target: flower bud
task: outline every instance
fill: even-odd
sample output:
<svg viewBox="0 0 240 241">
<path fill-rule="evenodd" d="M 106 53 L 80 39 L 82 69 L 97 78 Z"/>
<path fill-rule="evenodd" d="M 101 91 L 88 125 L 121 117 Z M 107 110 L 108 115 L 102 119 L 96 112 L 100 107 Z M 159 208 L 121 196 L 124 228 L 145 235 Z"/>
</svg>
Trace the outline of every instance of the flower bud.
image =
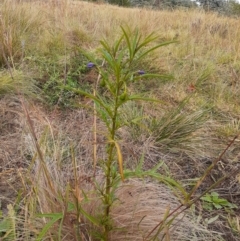
<svg viewBox="0 0 240 241">
<path fill-rule="evenodd" d="M 87 65 L 87 68 L 91 68 L 95 66 L 95 64 L 91 62 L 90 61 Z"/>
<path fill-rule="evenodd" d="M 144 75 L 145 73 L 145 71 L 143 70 L 139 70 L 138 73 L 140 75 Z"/>
</svg>

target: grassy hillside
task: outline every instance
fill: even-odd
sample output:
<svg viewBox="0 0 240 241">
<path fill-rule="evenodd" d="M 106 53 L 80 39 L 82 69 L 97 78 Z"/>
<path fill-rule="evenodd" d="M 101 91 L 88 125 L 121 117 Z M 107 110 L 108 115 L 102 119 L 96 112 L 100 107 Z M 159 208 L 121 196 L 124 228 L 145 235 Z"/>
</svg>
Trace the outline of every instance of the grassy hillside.
<svg viewBox="0 0 240 241">
<path fill-rule="evenodd" d="M 240 20 L 198 10 L 155 11 L 148 9 L 119 8 L 115 6 L 78 1 L 8 1 L 0 3 L 0 158 L 0 240 L 7 240 L 209 240 L 239 240 L 240 232 L 239 224 L 240 192 L 239 176 L 240 158 L 239 138 L 240 124 Z"/>
</svg>

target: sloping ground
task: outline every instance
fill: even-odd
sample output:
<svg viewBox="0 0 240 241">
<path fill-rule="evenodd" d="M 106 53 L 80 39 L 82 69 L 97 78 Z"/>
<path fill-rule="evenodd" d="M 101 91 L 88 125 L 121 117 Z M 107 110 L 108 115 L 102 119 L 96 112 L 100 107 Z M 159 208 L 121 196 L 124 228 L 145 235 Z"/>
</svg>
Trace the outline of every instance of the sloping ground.
<svg viewBox="0 0 240 241">
<path fill-rule="evenodd" d="M 47 152 L 52 151 L 58 146 L 68 151 L 68 144 L 74 146 L 77 162 L 82 168 L 79 169 L 83 179 L 92 175 L 89 168 L 92 161 L 92 118 L 85 110 L 64 111 L 62 112 L 56 109 L 50 112 L 45 110 L 37 104 L 33 105 L 25 102 L 23 106 L 17 97 L 10 97 L 5 96 L 1 101 L 1 109 L 0 113 L 1 117 L 1 152 L 0 191 L 1 209 L 6 216 L 8 212 L 8 204 L 19 205 L 21 210 L 19 214 L 26 212 L 25 207 L 26 198 L 30 193 L 29 185 L 26 178 L 29 178 L 28 167 L 34 159 L 34 155 L 35 151 L 27 123 L 27 116 L 23 111 L 24 105 L 27 110 L 38 141 L 42 144 L 42 150 L 50 168 L 57 162 L 56 155 Z M 114 220 L 123 231 L 112 232 L 111 240 L 141 240 L 146 233 L 158 224 L 160 217 L 164 215 L 169 204 L 171 210 L 178 207 L 179 202 L 170 189 L 163 185 L 149 180 L 141 181 L 143 180 L 135 179 L 122 184 L 116 194 L 119 200 L 113 210 L 112 214 Z M 197 218 L 193 212 L 186 211 L 184 216 L 179 216 L 173 228 L 169 230 L 170 236 L 173 240 L 220 240 L 220 236 L 217 232 L 211 233 L 202 224 L 198 223 Z M 62 183 L 64 186 L 68 182 L 74 181 L 71 169 L 71 157 L 66 155 L 61 164 L 61 170 L 58 178 L 63 178 Z M 90 205 L 89 213 L 95 213 L 99 206 L 98 200 L 97 203 L 92 202 Z M 49 128 L 53 140 L 45 139 L 46 128 Z M 100 146 L 98 149 L 98 158 L 104 158 L 104 151 Z M 56 145 L 55 148 L 46 147 L 43 138 L 47 142 Z M 34 179 L 40 169 L 36 169 L 36 173 L 30 179 Z M 24 240 L 24 235 L 18 236 L 18 240 Z M 21 196 L 20 200 L 16 201 L 19 194 Z M 71 234 L 67 240 L 72 240 Z M 97 125 L 101 128 L 101 122 Z M 104 142 L 100 138 L 99 143 Z M 70 219 L 74 220 L 73 215 Z M 55 143 L 51 142 L 55 139 Z M 43 200 L 47 197 L 43 196 Z M 34 227 L 34 220 L 32 224 Z"/>
<path fill-rule="evenodd" d="M 138 67 L 150 73 L 172 73 L 175 80 L 163 84 L 156 80 L 151 80 L 133 85 L 131 90 L 162 100 L 167 104 L 160 105 L 150 104 L 125 106 L 127 113 L 124 117 L 127 122 L 138 119 L 144 120 L 142 126 L 132 122 L 130 127 L 123 128 L 119 131 L 125 166 L 134 169 L 143 153 L 145 157 L 144 169 L 148 170 L 163 160 L 164 164 L 160 172 L 182 182 L 188 190 L 194 178 L 199 178 L 240 130 L 240 104 L 239 100 L 240 92 L 239 76 L 240 70 L 240 28 L 239 19 L 220 17 L 215 14 L 198 11 L 152 11 L 145 9 L 128 9 L 112 6 L 73 1 L 56 2 L 52 4 L 33 1 L 34 3 L 19 5 L 14 2 L 2 9 L 2 16 L 8 16 L 1 22 L 1 31 L 6 38 L 2 40 L 7 57 L 16 63 L 15 67 L 21 71 L 13 73 L 19 82 L 12 84 L 27 95 L 34 90 L 23 92 L 30 82 L 35 83 L 43 89 L 50 85 L 50 94 L 45 92 L 46 102 L 60 97 L 54 88 L 59 82 L 65 83 L 66 79 L 73 85 L 80 84 L 81 88 L 90 88 L 97 75 L 86 74 L 84 60 L 78 56 L 78 47 L 94 53 L 101 39 L 105 38 L 111 43 L 120 35 L 119 25 L 131 24 L 133 30 L 136 26 L 144 37 L 153 31 L 160 34 L 159 41 L 179 40 L 178 42 L 160 50 L 147 58 Z M 62 189 L 65 194 L 65 184 L 73 180 L 72 156 L 77 160 L 79 173 L 84 170 L 87 177 L 92 174 L 87 173 L 92 166 L 92 150 L 93 140 L 92 135 L 93 117 L 91 113 L 80 108 L 72 110 L 67 104 L 68 109 L 64 111 L 57 108 L 50 112 L 45 105 L 25 103 L 32 121 L 35 132 L 53 179 L 62 185 Z M 1 99 L 0 112 L 0 185 L 1 207 L 6 215 L 8 203 L 13 203 L 21 187 L 30 197 L 37 187 L 28 189 L 32 180 L 39 181 L 35 175 L 24 174 L 35 159 L 34 141 L 29 131 L 29 124 L 19 97 L 10 97 L 6 96 Z M 204 211 L 201 201 L 197 203 L 195 215 L 205 224 L 213 217 L 219 216 L 217 220 L 207 226 L 209 230 L 223 232 L 225 241 L 239 241 L 239 228 L 240 188 L 238 175 L 233 175 L 215 189 L 221 196 L 239 207 L 232 210 L 222 210 Z M 237 138 L 205 181 L 196 194 L 199 194 L 221 177 L 239 170 L 240 157 L 239 138 Z M 99 120 L 98 127 L 98 160 L 104 159 L 105 128 Z M 169 198 L 166 203 L 176 202 L 175 196 L 167 189 L 154 183 L 153 189 L 159 199 L 161 195 L 157 192 L 165 192 Z M 131 185 L 139 191 L 133 195 L 146 192 L 146 196 L 151 196 L 148 191 Z M 91 107 L 91 101 L 79 99 L 80 104 Z M 0 91 L 6 77 L 6 72 L 1 75 Z M 40 169 L 36 164 L 33 174 L 37 174 Z M 149 200 L 145 200 L 148 207 L 155 204 Z M 126 199 L 132 202 L 132 197 L 128 192 Z M 24 206 L 26 198 L 20 200 L 20 206 Z M 45 200 L 39 200 L 44 209 L 46 205 Z M 8 67 L 2 56 L 3 67 Z M 184 106 L 181 101 L 189 98 Z M 67 94 L 63 101 L 69 101 Z M 58 100 L 50 103 L 59 104 Z M 10 90 L 2 88 L 5 92 Z M 8 76 L 7 81 L 12 79 Z M 142 186 L 141 182 L 136 184 Z M 27 179 L 27 184 L 23 177 Z"/>
</svg>

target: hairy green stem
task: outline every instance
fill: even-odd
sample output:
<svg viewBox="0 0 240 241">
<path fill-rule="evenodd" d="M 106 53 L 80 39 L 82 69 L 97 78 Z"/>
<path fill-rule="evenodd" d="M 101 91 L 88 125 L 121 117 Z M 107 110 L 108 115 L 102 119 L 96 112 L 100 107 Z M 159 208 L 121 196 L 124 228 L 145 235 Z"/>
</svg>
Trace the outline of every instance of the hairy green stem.
<svg viewBox="0 0 240 241">
<path fill-rule="evenodd" d="M 106 164 L 106 178 L 105 197 L 105 210 L 104 214 L 105 214 L 106 221 L 104 224 L 104 237 L 106 241 L 108 240 L 109 232 L 111 230 L 110 219 L 110 210 L 112 203 L 112 201 L 110 197 L 112 182 L 112 178 L 111 174 L 112 170 L 112 165 L 114 158 L 114 150 L 115 146 L 113 142 L 109 144 L 108 156 L 108 160 Z M 119 91 L 120 90 L 119 85 L 119 81 L 117 81 L 118 85 L 116 90 L 116 94 L 114 104 L 114 111 L 112 119 L 112 123 L 111 134 L 110 136 L 111 140 L 115 140 L 116 126 L 117 117 L 118 111 Z"/>
</svg>

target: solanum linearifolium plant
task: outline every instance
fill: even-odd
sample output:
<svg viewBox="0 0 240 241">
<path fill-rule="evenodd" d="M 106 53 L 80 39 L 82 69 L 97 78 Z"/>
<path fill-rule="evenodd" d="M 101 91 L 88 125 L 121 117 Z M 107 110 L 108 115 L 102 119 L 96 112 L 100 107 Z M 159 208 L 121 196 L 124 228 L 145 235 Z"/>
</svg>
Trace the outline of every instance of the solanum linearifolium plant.
<svg viewBox="0 0 240 241">
<path fill-rule="evenodd" d="M 121 119 L 121 112 L 124 107 L 123 105 L 130 101 L 147 101 L 162 102 L 158 100 L 144 97 L 139 94 L 131 94 L 128 87 L 134 82 L 144 79 L 153 78 L 161 80 L 168 80 L 172 79 L 172 75 L 151 74 L 144 70 L 137 69 L 141 61 L 149 54 L 161 47 L 171 44 L 176 41 L 171 41 L 154 44 L 158 40 L 158 36 L 152 33 L 145 37 L 142 37 L 138 30 L 132 31 L 127 28 L 121 27 L 122 33 L 120 37 L 111 45 L 105 40 L 101 41 L 101 47 L 99 50 L 99 54 L 104 64 L 99 65 L 97 59 L 85 51 L 82 51 L 90 61 L 87 66 L 89 68 L 96 68 L 99 74 L 99 83 L 96 82 L 94 94 L 85 92 L 80 89 L 70 89 L 77 93 L 93 100 L 95 104 L 95 110 L 98 116 L 105 124 L 107 128 L 107 142 L 106 144 L 107 158 L 101 163 L 105 174 L 105 184 L 103 188 L 100 192 L 103 200 L 103 218 L 102 222 L 103 228 L 103 240 L 109 240 L 109 233 L 113 228 L 110 216 L 111 208 L 114 201 L 114 192 L 118 178 L 124 179 L 123 160 L 120 145 L 116 135 L 118 130 L 126 124 Z M 68 89 L 69 87 L 64 87 Z"/>
</svg>

